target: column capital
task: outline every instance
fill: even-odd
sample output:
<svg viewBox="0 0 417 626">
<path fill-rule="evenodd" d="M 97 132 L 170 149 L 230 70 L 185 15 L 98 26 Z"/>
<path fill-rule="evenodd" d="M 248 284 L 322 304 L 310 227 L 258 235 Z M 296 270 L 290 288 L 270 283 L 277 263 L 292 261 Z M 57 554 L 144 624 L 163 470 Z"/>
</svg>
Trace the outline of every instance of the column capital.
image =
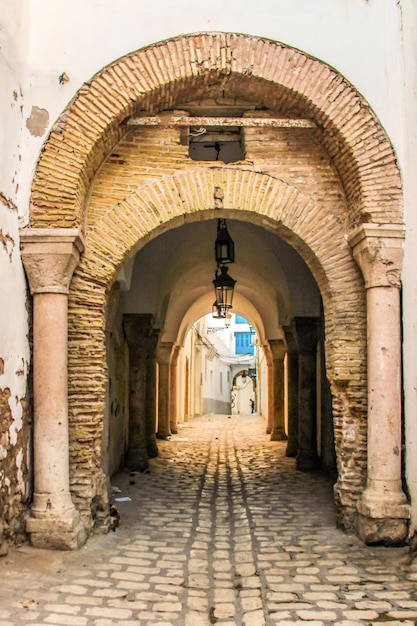
<svg viewBox="0 0 417 626">
<path fill-rule="evenodd" d="M 283 326 L 283 330 L 284 330 L 288 353 L 293 352 L 297 352 L 298 348 L 295 323 L 293 322 L 292 324 Z"/>
<path fill-rule="evenodd" d="M 182 348 L 182 346 L 178 344 L 174 344 L 172 348 L 171 365 L 175 367 L 177 365 L 178 361 Z"/>
<path fill-rule="evenodd" d="M 174 342 L 162 342 L 158 345 L 157 352 L 157 359 L 160 365 L 163 364 L 169 365 L 171 358 L 173 352 Z"/>
<path fill-rule="evenodd" d="M 268 342 L 271 353 L 272 359 L 274 361 L 279 360 L 283 360 L 287 352 L 287 346 L 286 342 L 282 339 L 269 339 Z"/>
<path fill-rule="evenodd" d="M 348 240 L 352 248 L 354 256 L 364 276 L 366 288 L 377 287 L 392 287 L 399 288 L 401 284 L 401 276 L 404 241 L 404 227 L 399 224 L 369 224 L 363 224 L 349 235 Z"/>
<path fill-rule="evenodd" d="M 31 294 L 44 293 L 55 293 L 68 294 L 73 273 L 80 259 L 80 255 L 84 248 L 84 242 L 81 229 L 71 228 L 48 229 L 44 228 L 25 228 L 20 231 L 21 254 L 25 270 L 28 278 Z"/>
<path fill-rule="evenodd" d="M 143 342 L 149 340 L 153 331 L 154 318 L 152 314 L 123 314 L 123 325 L 127 342 L 130 347 L 139 346 L 143 347 Z"/>
</svg>

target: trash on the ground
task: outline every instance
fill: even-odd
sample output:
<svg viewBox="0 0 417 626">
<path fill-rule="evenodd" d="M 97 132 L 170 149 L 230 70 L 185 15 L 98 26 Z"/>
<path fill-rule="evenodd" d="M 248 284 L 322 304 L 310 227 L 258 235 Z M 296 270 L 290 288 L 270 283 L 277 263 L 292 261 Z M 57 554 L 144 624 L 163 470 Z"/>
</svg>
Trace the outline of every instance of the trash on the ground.
<svg viewBox="0 0 417 626">
<path fill-rule="evenodd" d="M 127 496 L 122 497 L 116 498 L 115 497 L 115 501 L 120 502 L 126 502 L 131 501 L 131 498 Z"/>
</svg>

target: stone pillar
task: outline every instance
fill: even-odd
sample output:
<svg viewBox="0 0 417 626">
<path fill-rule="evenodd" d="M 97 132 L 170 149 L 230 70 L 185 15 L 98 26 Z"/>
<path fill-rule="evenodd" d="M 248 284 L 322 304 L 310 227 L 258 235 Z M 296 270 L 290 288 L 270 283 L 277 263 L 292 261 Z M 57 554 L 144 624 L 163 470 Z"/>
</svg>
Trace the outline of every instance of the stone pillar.
<svg viewBox="0 0 417 626">
<path fill-rule="evenodd" d="M 181 350 L 181 346 L 177 345 L 173 347 L 170 365 L 170 392 L 169 401 L 170 429 L 172 434 L 177 434 L 178 430 L 178 361 Z"/>
<path fill-rule="evenodd" d="M 157 352 L 157 356 L 159 368 L 158 395 L 158 425 L 157 438 L 164 439 L 171 437 L 169 410 L 170 376 L 170 363 L 173 343 L 169 342 L 159 344 Z"/>
<path fill-rule="evenodd" d="M 333 474 L 337 473 L 337 466 L 335 444 L 335 435 L 333 419 L 332 397 L 331 393 L 330 384 L 327 378 L 326 365 L 324 335 L 324 321 L 321 316 L 320 321 L 318 348 L 318 356 L 319 356 L 317 373 L 319 380 L 317 388 L 319 392 L 319 401 L 317 405 L 320 409 L 321 434 L 320 465 L 321 469 Z"/>
<path fill-rule="evenodd" d="M 271 437 L 272 441 L 286 440 L 287 436 L 285 430 L 284 394 L 284 358 L 287 350 L 285 341 L 281 339 L 269 340 L 269 343 L 272 355 L 273 383 L 273 421 Z"/>
<path fill-rule="evenodd" d="M 298 453 L 296 459 L 296 466 L 298 470 L 307 471 L 317 469 L 320 465 L 317 447 L 317 398 L 316 387 L 317 383 L 316 358 L 318 335 L 318 323 L 316 318 L 307 318 L 297 317 L 295 321 L 297 340 L 299 350 L 298 359 L 299 366 L 298 381 L 299 391 L 298 395 L 299 415 Z"/>
<path fill-rule="evenodd" d="M 146 403 L 146 447 L 148 458 L 153 458 L 157 457 L 159 453 L 156 440 L 157 418 L 157 388 L 158 384 L 157 363 L 157 359 L 156 352 L 159 339 L 160 331 L 153 330 L 149 342 L 146 366 L 147 370 Z"/>
<path fill-rule="evenodd" d="M 348 238 L 355 258 L 364 275 L 367 298 L 368 396 L 367 485 L 358 504 L 358 533 L 366 543 L 398 544 L 406 537 L 410 511 L 402 487 L 401 464 L 401 421 L 402 413 L 401 390 L 401 342 L 400 279 L 402 265 L 404 232 L 400 225 L 385 225 L 363 224 Z"/>
<path fill-rule="evenodd" d="M 269 343 L 266 342 L 263 346 L 267 369 L 266 371 L 267 375 L 267 405 L 266 428 L 266 434 L 272 434 L 274 415 L 274 378 L 273 363 L 272 352 Z"/>
<path fill-rule="evenodd" d="M 33 300 L 33 385 L 34 419 L 33 450 L 34 460 L 34 487 L 33 502 L 26 526 L 32 545 L 39 548 L 68 550 L 77 548 L 86 540 L 86 533 L 71 498 L 69 483 L 68 377 L 67 368 L 67 319 L 69 286 L 84 246 L 81 233 L 78 229 L 25 229 L 20 232 L 22 257 Z"/>
<path fill-rule="evenodd" d="M 298 396 L 299 386 L 298 381 L 299 377 L 298 366 L 298 346 L 296 340 L 295 328 L 289 326 L 284 328 L 287 346 L 288 383 L 288 439 L 286 452 L 286 456 L 291 457 L 296 457 L 298 452 L 299 416 L 299 400 Z"/>
<path fill-rule="evenodd" d="M 125 314 L 124 319 L 124 328 L 129 348 L 129 440 L 125 463 L 130 470 L 143 471 L 148 468 L 147 439 L 146 430 L 147 359 L 148 345 L 152 330 L 153 320 L 152 315 L 144 314 Z"/>
</svg>

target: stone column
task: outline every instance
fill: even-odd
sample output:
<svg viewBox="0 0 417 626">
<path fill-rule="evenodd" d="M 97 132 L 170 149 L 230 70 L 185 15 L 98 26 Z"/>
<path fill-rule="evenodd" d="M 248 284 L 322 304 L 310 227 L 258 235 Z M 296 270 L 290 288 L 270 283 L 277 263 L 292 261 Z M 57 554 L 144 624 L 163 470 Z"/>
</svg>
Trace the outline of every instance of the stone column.
<svg viewBox="0 0 417 626">
<path fill-rule="evenodd" d="M 157 399 L 158 395 L 157 390 L 158 381 L 157 368 L 157 358 L 156 353 L 160 332 L 159 330 L 154 330 L 149 340 L 149 346 L 146 365 L 147 369 L 146 404 L 146 447 L 148 458 L 153 458 L 157 457 L 159 453 L 156 440 L 157 418 Z"/>
<path fill-rule="evenodd" d="M 147 365 L 147 356 L 149 340 L 152 332 L 153 319 L 152 315 L 144 314 L 125 314 L 124 319 L 124 327 L 129 349 L 129 442 L 125 462 L 127 467 L 132 470 L 143 471 L 148 468 L 146 425 Z"/>
<path fill-rule="evenodd" d="M 298 449 L 296 460 L 296 466 L 298 470 L 307 471 L 317 469 L 320 465 L 317 447 L 317 398 L 316 387 L 317 383 L 316 358 L 318 335 L 318 324 L 316 318 L 307 318 L 297 317 L 295 321 L 297 340 L 299 351 L 298 357 L 299 369 L 298 379 L 299 391 L 298 397 L 299 413 L 299 426 Z"/>
<path fill-rule="evenodd" d="M 284 340 L 280 339 L 269 340 L 269 343 L 272 355 L 273 383 L 273 421 L 271 437 L 272 441 L 286 440 L 287 436 L 285 430 L 284 394 L 284 359 L 287 348 Z"/>
<path fill-rule="evenodd" d="M 157 356 L 159 368 L 158 401 L 158 425 L 157 438 L 164 439 L 171 437 L 169 410 L 170 376 L 170 362 L 173 344 L 174 343 L 168 342 L 159 344 L 157 352 Z"/>
<path fill-rule="evenodd" d="M 86 533 L 71 498 L 69 483 L 68 377 L 67 368 L 67 319 L 69 286 L 84 246 L 81 233 L 78 229 L 25 229 L 20 232 L 22 257 L 33 300 L 33 380 L 34 426 L 33 440 L 34 452 L 34 487 L 33 502 L 26 526 L 32 545 L 39 548 L 68 550 L 77 548 L 86 540 Z"/>
<path fill-rule="evenodd" d="M 273 365 L 272 352 L 270 346 L 267 341 L 263 346 L 267 369 L 266 368 L 267 378 L 267 405 L 266 428 L 266 434 L 271 434 L 273 429 L 274 401 L 274 378 Z"/>
<path fill-rule="evenodd" d="M 367 485 L 358 504 L 358 533 L 366 543 L 398 544 L 406 537 L 410 511 L 402 487 L 401 464 L 401 423 L 402 413 L 401 390 L 401 345 L 400 278 L 402 265 L 404 232 L 400 225 L 363 224 L 348 238 L 355 258 L 364 275 L 367 298 L 368 418 L 367 469 Z"/>
<path fill-rule="evenodd" d="M 298 366 L 298 346 L 296 340 L 295 328 L 289 326 L 284 328 L 287 346 L 288 383 L 288 439 L 286 452 L 286 456 L 291 457 L 296 457 L 298 450 L 299 418 L 299 399 L 298 395 L 299 387 L 298 381 L 299 377 Z"/>
<path fill-rule="evenodd" d="M 178 430 L 178 361 L 181 350 L 181 346 L 175 345 L 172 351 L 170 366 L 170 394 L 169 401 L 170 429 L 172 434 L 177 434 Z"/>
</svg>

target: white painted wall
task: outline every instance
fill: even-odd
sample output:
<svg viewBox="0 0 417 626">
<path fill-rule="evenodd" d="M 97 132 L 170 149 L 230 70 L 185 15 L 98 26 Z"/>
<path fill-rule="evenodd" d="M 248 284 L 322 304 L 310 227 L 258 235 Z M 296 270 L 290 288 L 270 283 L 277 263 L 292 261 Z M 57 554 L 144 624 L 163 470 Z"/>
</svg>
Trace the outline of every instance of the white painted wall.
<svg viewBox="0 0 417 626">
<path fill-rule="evenodd" d="M 23 142 L 21 132 L 23 122 L 21 110 L 23 99 L 18 75 L 23 65 L 26 54 L 25 45 L 27 30 L 25 20 L 19 21 L 18 16 L 23 2 L 16 1 L 10 4 L 8 16 L 9 24 L 6 30 L 0 29 L 0 69 L 2 97 L 0 101 L 0 271 L 0 394 L 11 394 L 8 402 L 11 413 L 12 423 L 9 432 L 5 432 L 0 439 L 0 461 L 7 456 L 7 449 L 15 444 L 23 426 L 24 406 L 27 390 L 27 379 L 29 363 L 28 320 L 26 305 L 26 282 L 20 258 L 19 243 L 18 203 L 22 149 Z M 26 487 L 23 483 L 20 466 L 16 468 L 17 492 L 25 493 Z M 18 459 L 23 460 L 20 453 Z M 0 476 L 0 484 L 4 477 Z"/>
<path fill-rule="evenodd" d="M 367 99 L 379 117 L 401 155 L 404 151 L 401 111 L 403 102 L 401 71 L 401 0 L 295 0 L 258 0 L 255 6 L 251 0 L 210 0 L 175 0 L 60 0 L 0 0 L 0 12 L 4 38 L 17 43 L 17 51 L 13 70 L 22 92 L 23 116 L 27 119 L 34 105 L 49 112 L 49 128 L 83 83 L 103 67 L 123 55 L 158 41 L 181 34 L 203 31 L 225 31 L 245 33 L 281 41 L 315 56 L 341 72 Z M 23 217 L 27 216 L 29 191 L 28 176 L 33 170 L 44 137 L 32 137 L 24 126 L 21 149 L 17 149 L 18 140 L 10 139 L 16 168 L 20 175 L 20 210 Z M 61 86 L 57 79 L 64 71 L 71 80 Z M 18 158 L 24 148 L 25 159 L 22 163 Z"/>
</svg>

